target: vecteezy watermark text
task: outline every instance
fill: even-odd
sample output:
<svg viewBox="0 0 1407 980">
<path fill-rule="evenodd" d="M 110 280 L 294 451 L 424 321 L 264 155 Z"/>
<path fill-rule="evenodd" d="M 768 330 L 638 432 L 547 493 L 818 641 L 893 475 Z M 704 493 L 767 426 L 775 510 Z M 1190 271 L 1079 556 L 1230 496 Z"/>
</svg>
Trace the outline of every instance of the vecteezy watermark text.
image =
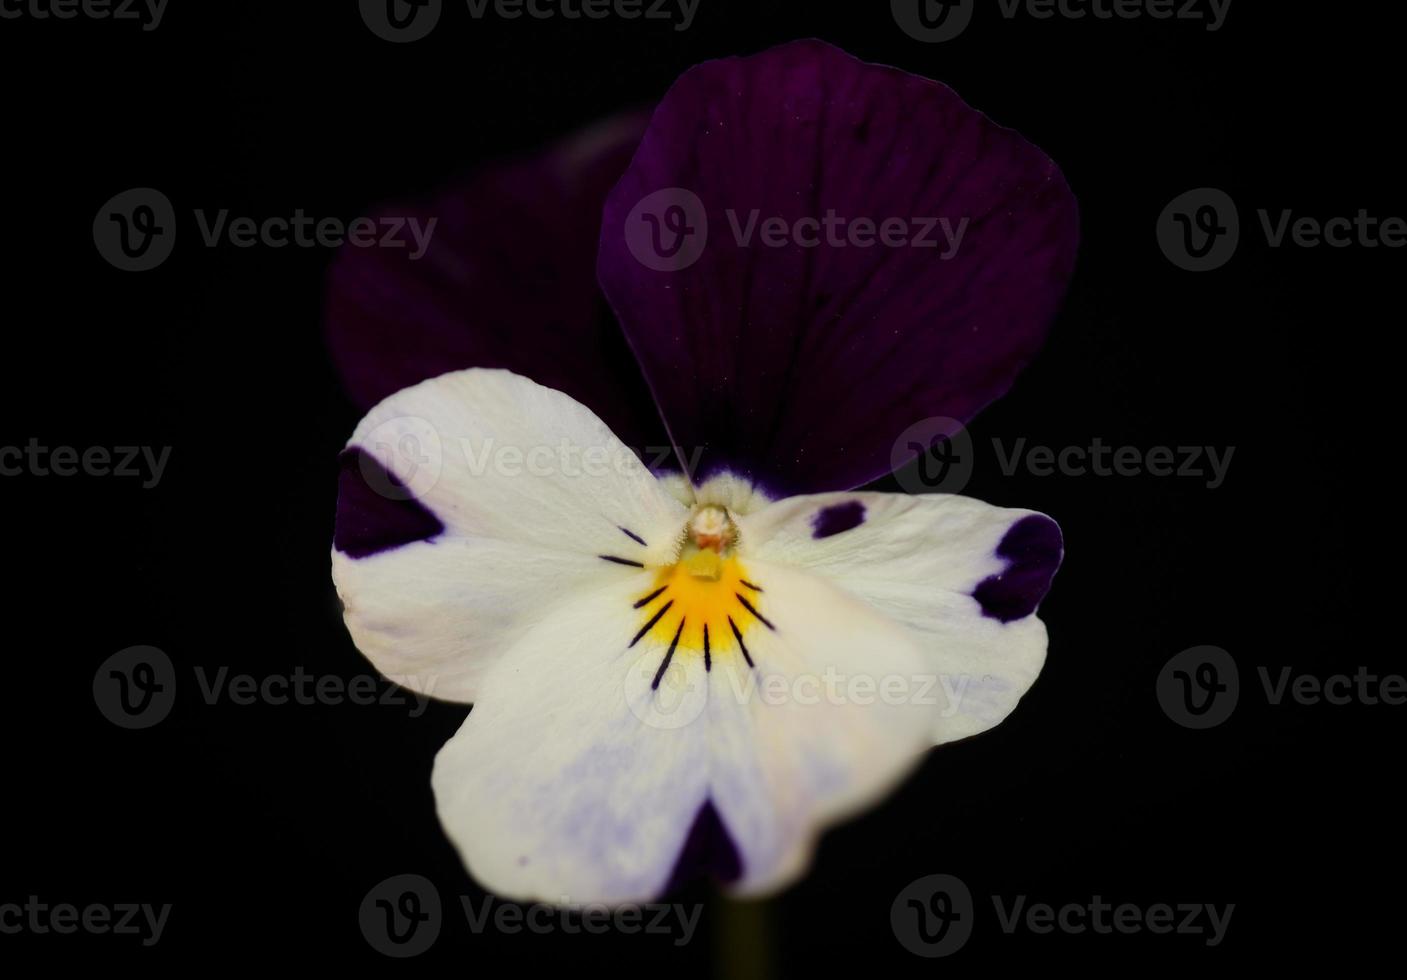
<svg viewBox="0 0 1407 980">
<path fill-rule="evenodd" d="M 203 242 L 209 247 L 216 247 L 223 239 L 239 249 L 264 245 L 268 247 L 335 248 L 345 244 L 358 248 L 410 249 L 407 257 L 413 261 L 422 258 L 429 247 L 438 219 L 432 216 L 423 222 L 419 218 L 402 216 L 360 217 L 347 222 L 337 218 L 314 219 L 297 208 L 289 219 L 277 216 L 260 219 L 243 216 L 232 219 L 226 208 L 213 214 L 197 209 L 195 215 Z"/>
<path fill-rule="evenodd" d="M 993 896 L 993 903 L 1002 932 L 1012 934 L 1022 929 L 1039 935 L 1057 932 L 1074 935 L 1085 933 L 1133 935 L 1146 932 L 1157 935 L 1177 934 L 1204 937 L 1205 946 L 1216 947 L 1223 941 L 1236 904 L 1190 903 L 1156 903 L 1144 906 L 1128 902 L 1114 904 L 1095 894 L 1088 902 L 1073 902 L 1056 905 L 1048 903 L 1028 903 L 1028 896 L 1018 895 L 1008 904 L 999 896 Z"/>
<path fill-rule="evenodd" d="M 1212 948 L 1222 943 L 1236 907 L 1232 904 L 1158 902 L 1145 905 L 1129 902 L 1113 903 L 1096 894 L 1089 899 L 1062 903 L 1031 902 L 1028 895 L 990 896 L 998 927 L 1008 935 L 1023 931 L 1036 935 L 1059 933 L 1070 935 L 1132 935 L 1137 934 L 1195 936 Z M 901 891 L 891 906 L 891 926 L 900 944 L 916 955 L 932 959 L 957 953 L 970 937 L 979 908 L 966 884 L 954 876 L 939 874 L 916 879 Z"/>
<path fill-rule="evenodd" d="M 1003 475 L 1012 476 L 1022 467 L 1033 476 L 1041 477 L 1059 474 L 1072 477 L 1136 477 L 1144 475 L 1160 478 L 1172 477 L 1205 479 L 1208 490 L 1223 486 L 1235 447 L 1193 446 L 1157 446 L 1146 449 L 1139 447 L 1106 445 L 1099 437 L 1093 437 L 1088 446 L 1066 446 L 1058 449 L 1042 445 L 1028 446 L 1024 437 L 1007 446 L 999 437 L 991 442 Z"/>
<path fill-rule="evenodd" d="M 143 32 L 153 31 L 160 25 L 169 0 L 0 0 L 0 19 L 9 20 L 29 19 L 38 21 L 84 19 L 140 22 Z"/>
<path fill-rule="evenodd" d="M 173 447 L 129 446 L 101 447 L 46 446 L 36 438 L 30 438 L 24 446 L 0 446 L 0 477 L 28 476 L 40 478 L 86 476 L 141 480 L 142 489 L 152 489 L 161 481 Z"/>
<path fill-rule="evenodd" d="M 602 934 L 613 932 L 629 935 L 635 934 L 672 936 L 674 946 L 685 946 L 693 939 L 702 911 L 702 905 L 654 903 L 616 906 L 574 904 L 565 896 L 557 906 L 538 903 L 523 905 L 497 901 L 493 896 L 486 895 L 476 903 L 468 896 L 461 896 L 461 904 L 471 931 L 477 934 L 492 929 L 503 934 L 531 933 Z"/>
<path fill-rule="evenodd" d="M 1003 19 L 1013 20 L 1023 13 L 1034 20 L 1072 20 L 1127 21 L 1144 19 L 1166 21 L 1172 20 L 1203 24 L 1208 32 L 1218 32 L 1225 23 L 1232 0 L 997 0 Z"/>
<path fill-rule="evenodd" d="M 996 436 L 989 443 L 1001 474 L 1008 477 L 1024 472 L 1036 477 L 1189 479 L 1202 481 L 1208 489 L 1219 489 L 1225 482 L 1236 447 L 1186 445 L 1145 447 L 1111 444 L 1094 435 L 1086 444 L 1059 446 L 1032 444 L 1024 437 L 1009 441 Z M 904 428 L 893 444 L 890 462 L 897 481 L 908 493 L 961 493 L 976 471 L 978 446 L 969 430 L 958 420 L 946 417 L 929 417 Z"/>
<path fill-rule="evenodd" d="M 760 208 L 723 207 L 721 211 L 735 248 L 867 249 L 874 248 L 931 250 L 940 261 L 951 261 L 959 252 L 971 219 L 963 216 L 845 215 L 832 208 L 812 214 L 790 216 L 764 213 Z M 686 188 L 672 187 L 652 192 L 637 202 L 625 220 L 624 240 L 633 257 L 644 266 L 657 272 L 677 272 L 692 266 L 703 254 L 709 242 L 710 222 L 707 206 L 699 196 Z"/>
<path fill-rule="evenodd" d="M 1169 261 L 1183 270 L 1198 272 L 1211 271 L 1227 264 L 1237 252 L 1242 238 L 1242 222 L 1238 208 L 1229 194 L 1216 188 L 1200 188 L 1180 194 L 1167 205 L 1157 222 L 1157 242 Z M 1407 247 L 1407 217 L 1375 215 L 1363 208 L 1352 215 L 1315 216 L 1297 213 L 1294 209 L 1256 209 L 1256 224 L 1269 248 L 1332 249 L 1396 249 Z"/>
<path fill-rule="evenodd" d="M 596 21 L 611 19 L 671 23 L 675 32 L 686 31 L 692 24 L 701 0 L 465 0 L 468 15 L 476 22 L 491 17 L 508 21 L 545 21 L 549 20 Z M 444 9 L 444 0 L 358 0 L 363 22 L 378 38 L 395 43 L 408 43 L 427 37 L 438 24 Z"/>
<path fill-rule="evenodd" d="M 343 246 L 405 251 L 409 260 L 417 261 L 428 252 L 439 218 L 404 215 L 363 216 L 348 220 L 337 217 L 314 218 L 298 207 L 290 216 L 263 216 L 233 215 L 228 209 L 210 210 L 196 209 L 192 212 L 201 242 L 210 249 L 225 244 L 235 248 L 337 248 Z M 177 213 L 170 199 L 153 188 L 135 188 L 116 195 L 103 205 L 95 218 L 92 230 L 96 249 L 107 262 L 124 271 L 146 271 L 161 265 L 172 253 L 177 234 Z"/>
<path fill-rule="evenodd" d="M 458 900 L 468 929 L 476 935 L 492 930 L 506 935 L 550 933 L 648 935 L 673 937 L 673 946 L 686 946 L 694 937 L 702 912 L 702 905 L 654 903 L 617 905 L 581 904 L 564 895 L 557 904 L 503 902 L 487 895 L 477 899 L 461 895 Z M 375 950 L 390 957 L 409 958 L 429 950 L 444 927 L 444 904 L 434 883 L 419 874 L 403 874 L 384 879 L 368 891 L 359 908 L 359 923 L 366 942 Z"/>
<path fill-rule="evenodd" d="M 675 31 L 685 31 L 692 25 L 701 0 L 465 0 L 471 17 L 480 20 L 491 14 L 499 18 L 509 20 L 528 18 L 536 20 L 603 20 L 608 19 L 668 21 L 673 23 Z"/>
<path fill-rule="evenodd" d="M 1123 21 L 1150 20 L 1202 24 L 1207 32 L 1218 32 L 1225 23 L 1232 0 L 997 0 L 995 7 L 1002 19 L 1012 21 L 1022 16 L 1035 21 Z M 898 26 L 913 39 L 927 43 L 937 43 L 952 40 L 962 34 L 971 23 L 977 5 L 976 0 L 891 0 L 891 12 Z M 993 5 L 983 0 L 984 9 L 991 10 Z"/>
<path fill-rule="evenodd" d="M 1196 730 L 1213 728 L 1228 720 L 1240 701 L 1242 686 L 1238 666 L 1232 655 L 1222 648 L 1208 645 L 1186 649 L 1169 659 L 1157 678 L 1156 697 L 1166 716 L 1180 726 Z M 1289 703 L 1307 707 L 1357 705 L 1398 707 L 1407 704 L 1407 677 L 1399 674 L 1380 674 L 1363 665 L 1350 674 L 1341 672 L 1323 676 L 1281 665 L 1275 668 L 1260 665 L 1255 670 L 1267 705 L 1273 708 Z"/>
<path fill-rule="evenodd" d="M 380 495 L 395 500 L 426 496 L 447 470 L 459 477 L 598 479 L 611 476 L 636 477 L 677 459 L 692 472 L 701 458 L 702 448 L 676 450 L 670 445 L 642 447 L 639 451 L 613 441 L 584 445 L 563 438 L 555 444 L 530 444 L 502 442 L 491 436 L 480 439 L 444 436 L 430 420 L 414 416 L 397 416 L 384 421 L 358 439 L 360 473 L 367 486 Z"/>
<path fill-rule="evenodd" d="M 260 706 L 360 706 L 407 707 L 411 718 L 422 716 L 428 705 L 437 679 L 433 676 L 422 677 L 359 675 L 348 678 L 338 675 L 316 674 L 296 665 L 291 672 L 258 676 L 233 672 L 226 666 L 210 669 L 200 665 L 192 667 L 197 694 L 204 705 Z M 148 729 L 165 719 L 172 709 L 177 691 L 177 672 L 169 656 L 154 646 L 133 646 L 117 652 L 105 660 L 95 672 L 92 685 L 94 701 L 102 715 L 118 727 L 129 729 Z"/>
<path fill-rule="evenodd" d="M 169 903 L 156 906 L 146 903 L 96 903 L 80 906 L 69 903 L 46 903 L 31 894 L 23 905 L 16 903 L 0 903 L 0 934 L 11 935 L 26 933 L 37 935 L 86 933 L 97 935 L 138 936 L 145 947 L 154 946 L 162 937 L 172 907 Z"/>
<path fill-rule="evenodd" d="M 861 707 L 880 705 L 891 707 L 920 706 L 934 717 L 949 719 L 960 713 L 968 695 L 987 696 L 991 690 L 983 678 L 962 674 L 889 674 L 842 672 L 831 666 L 818 673 L 787 674 L 757 669 L 724 669 L 725 685 L 712 687 L 698 675 L 697 662 L 671 658 L 662 668 L 658 650 L 645 650 L 627 673 L 623 684 L 630 710 L 649 727 L 667 730 L 682 728 L 700 717 L 712 699 L 727 695 L 740 705 L 754 704 L 805 707 L 850 705 Z"/>
<path fill-rule="evenodd" d="M 821 217 L 804 217 L 793 220 L 778 216 L 763 218 L 759 209 L 752 209 L 742 218 L 735 209 L 727 209 L 725 213 L 736 245 L 741 248 L 751 247 L 754 243 L 766 248 L 783 248 L 793 245 L 804 248 L 871 248 L 875 247 L 941 249 L 937 257 L 947 261 L 956 255 L 970 222 L 968 218 L 954 220 L 944 217 L 892 217 L 879 220 L 868 217 L 848 218 L 829 208 Z"/>
</svg>

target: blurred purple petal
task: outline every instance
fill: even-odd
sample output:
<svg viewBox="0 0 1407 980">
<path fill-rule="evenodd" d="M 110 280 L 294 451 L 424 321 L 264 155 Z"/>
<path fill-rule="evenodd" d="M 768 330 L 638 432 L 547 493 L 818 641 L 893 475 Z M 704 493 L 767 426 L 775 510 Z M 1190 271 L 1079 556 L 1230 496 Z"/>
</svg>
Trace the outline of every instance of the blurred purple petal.
<svg viewBox="0 0 1407 980">
<path fill-rule="evenodd" d="M 890 68 L 868 65 L 823 42 L 804 40 L 753 56 L 706 63 L 684 74 L 664 98 L 630 167 L 606 201 L 599 276 L 646 373 L 674 439 L 697 480 L 725 467 L 787 494 L 853 488 L 890 472 L 893 441 L 914 422 L 936 415 L 966 420 L 1005 391 L 1040 346 L 1072 273 L 1078 236 L 1077 204 L 1058 169 L 1038 148 L 969 107 L 948 87 Z M 819 246 L 765 247 L 763 225 L 772 217 Z M 881 244 L 877 233 L 863 234 L 863 220 L 902 219 L 907 246 Z M 837 233 L 797 223 L 825 219 L 829 211 L 848 224 Z M 830 245 L 856 232 L 873 244 Z M 947 219 L 952 240 L 926 221 Z M 749 246 L 737 241 L 752 226 Z"/>
<path fill-rule="evenodd" d="M 631 448 L 669 445 L 657 412 L 635 361 L 596 283 L 595 266 L 602 201 L 628 162 L 643 129 L 645 114 L 616 117 L 554 146 L 541 156 L 499 166 L 477 175 L 434 200 L 409 208 L 385 209 L 384 214 L 438 220 L 424 255 L 412 260 L 413 248 L 343 247 L 330 272 L 326 327 L 334 360 L 353 399 L 363 408 L 421 380 L 466 367 L 506 368 L 564 392 L 591 408 Z"/>
</svg>

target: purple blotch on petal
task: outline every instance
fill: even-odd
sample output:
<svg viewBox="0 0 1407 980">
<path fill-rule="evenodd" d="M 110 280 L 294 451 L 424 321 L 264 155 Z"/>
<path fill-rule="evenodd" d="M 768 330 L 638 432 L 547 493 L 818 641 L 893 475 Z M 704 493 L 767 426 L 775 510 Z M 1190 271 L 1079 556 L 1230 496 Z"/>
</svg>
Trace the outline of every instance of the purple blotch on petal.
<svg viewBox="0 0 1407 980">
<path fill-rule="evenodd" d="M 1063 557 L 1063 540 L 1058 524 L 1043 515 L 1028 515 L 1011 526 L 996 549 L 997 556 L 1008 561 L 1005 571 L 981 581 L 973 594 L 982 607 L 984 615 L 1005 623 L 1024 618 L 1033 613 L 1047 592 Z"/>
<path fill-rule="evenodd" d="M 738 880 L 742 874 L 742 861 L 738 850 L 711 799 L 707 799 L 700 808 L 687 836 L 665 890 L 666 893 L 676 891 L 700 877 L 709 876 L 721 883 L 729 883 Z"/>
<path fill-rule="evenodd" d="M 419 501 L 415 499 L 401 481 L 378 461 L 355 446 L 343 452 L 339 460 L 339 488 L 333 547 L 350 557 L 359 559 L 411 543 L 436 537 L 445 531 L 443 523 Z"/>
<path fill-rule="evenodd" d="M 866 511 L 864 504 L 856 500 L 824 507 L 812 517 L 813 538 L 820 539 L 836 535 L 852 529 L 864 523 Z"/>
</svg>

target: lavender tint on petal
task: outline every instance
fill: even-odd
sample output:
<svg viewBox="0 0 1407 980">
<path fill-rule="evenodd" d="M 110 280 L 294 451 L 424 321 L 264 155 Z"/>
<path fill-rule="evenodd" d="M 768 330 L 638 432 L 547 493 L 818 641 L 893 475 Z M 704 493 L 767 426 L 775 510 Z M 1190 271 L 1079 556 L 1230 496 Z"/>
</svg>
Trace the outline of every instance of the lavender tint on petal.
<svg viewBox="0 0 1407 980">
<path fill-rule="evenodd" d="M 996 549 L 997 556 L 1009 562 L 1005 570 L 982 581 L 973 592 L 974 597 L 981 605 L 985 616 L 997 619 L 1004 623 L 1024 618 L 1033 612 L 1047 592 L 1063 557 L 1063 540 L 1058 524 L 1044 515 L 1028 515 L 1011 526 Z"/>
<path fill-rule="evenodd" d="M 339 488 L 333 547 L 352 558 L 359 559 L 414 542 L 433 538 L 444 532 L 445 528 L 441 521 L 413 496 L 400 480 L 384 468 L 380 462 L 355 447 L 342 452 L 339 462 Z"/>
<path fill-rule="evenodd" d="M 600 281 L 639 359 L 674 438 L 701 478 L 724 462 L 737 473 L 787 494 L 853 489 L 889 472 L 893 439 L 923 417 L 969 418 L 1003 393 L 1041 345 L 1073 271 L 1078 233 L 1077 205 L 1060 171 L 1040 149 L 968 106 L 947 86 L 890 68 L 868 65 L 820 41 L 801 41 L 753 56 L 708 62 L 685 73 L 662 100 L 628 169 L 605 202 L 598 267 Z M 867 246 L 820 242 L 803 226 L 832 214 L 852 222 L 908 221 L 908 245 L 884 244 L 873 234 Z M 668 248 L 667 229 L 699 228 L 707 243 L 692 264 L 664 272 L 639 258 L 642 220 Z M 686 190 L 703 203 L 704 220 L 679 221 L 680 209 L 643 213 L 637 207 L 668 187 Z M 764 244 L 762 229 L 775 218 L 812 241 Z M 946 219 L 955 234 L 946 240 L 937 219 Z M 738 240 L 756 214 L 749 245 Z"/>
<path fill-rule="evenodd" d="M 859 501 L 850 501 L 824 508 L 812 516 L 813 538 L 821 539 L 839 534 L 859 526 L 864 523 L 866 511 L 864 504 Z"/>
<path fill-rule="evenodd" d="M 729 883 L 738 880 L 742 874 L 742 862 L 738 849 L 710 798 L 699 809 L 671 874 L 665 893 L 676 891 L 700 877 L 709 876 L 721 883 Z"/>
</svg>

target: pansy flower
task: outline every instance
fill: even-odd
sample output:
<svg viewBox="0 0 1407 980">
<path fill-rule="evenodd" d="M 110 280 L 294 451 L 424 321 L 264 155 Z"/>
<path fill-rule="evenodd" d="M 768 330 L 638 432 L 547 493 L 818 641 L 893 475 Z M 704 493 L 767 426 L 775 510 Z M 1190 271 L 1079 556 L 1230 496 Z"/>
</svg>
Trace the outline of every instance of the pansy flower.
<svg viewBox="0 0 1407 980">
<path fill-rule="evenodd" d="M 475 879 L 511 899 L 614 903 L 649 900 L 704 872 L 746 895 L 776 891 L 803 873 L 823 828 L 879 800 L 936 745 L 977 734 L 1008 716 L 1043 666 L 1048 637 L 1035 612 L 1063 555 L 1060 531 L 1048 517 L 959 497 L 855 491 L 890 472 L 896 436 L 925 417 L 967 419 L 1003 393 L 1041 344 L 1072 272 L 1078 228 L 1075 202 L 1057 167 L 1036 147 L 972 109 L 945 86 L 809 41 L 700 65 L 681 76 L 649 117 L 623 118 L 529 161 L 488 173 L 427 208 L 440 230 L 424 260 L 368 250 L 343 255 L 333 273 L 328 323 L 334 352 L 354 395 L 374 404 L 343 453 L 332 570 L 355 644 L 384 674 L 433 697 L 474 704 L 463 726 L 436 757 L 432 782 L 441 821 Z"/>
</svg>

